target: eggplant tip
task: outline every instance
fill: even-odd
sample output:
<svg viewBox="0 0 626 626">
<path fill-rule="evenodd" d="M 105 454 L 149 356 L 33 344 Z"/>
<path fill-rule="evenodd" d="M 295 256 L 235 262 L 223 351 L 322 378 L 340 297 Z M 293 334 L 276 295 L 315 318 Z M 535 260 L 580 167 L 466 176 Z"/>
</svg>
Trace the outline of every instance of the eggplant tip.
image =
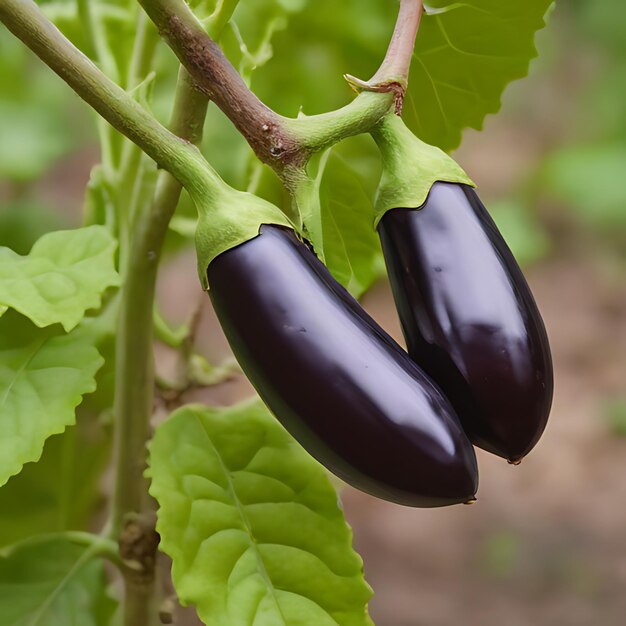
<svg viewBox="0 0 626 626">
<path fill-rule="evenodd" d="M 509 459 L 507 460 L 508 464 L 514 466 L 518 466 L 522 463 L 523 459 L 523 457 L 516 459 Z"/>
<path fill-rule="evenodd" d="M 472 505 L 476 503 L 477 502 L 477 498 L 474 497 L 469 499 L 462 504 L 467 505 Z"/>
</svg>

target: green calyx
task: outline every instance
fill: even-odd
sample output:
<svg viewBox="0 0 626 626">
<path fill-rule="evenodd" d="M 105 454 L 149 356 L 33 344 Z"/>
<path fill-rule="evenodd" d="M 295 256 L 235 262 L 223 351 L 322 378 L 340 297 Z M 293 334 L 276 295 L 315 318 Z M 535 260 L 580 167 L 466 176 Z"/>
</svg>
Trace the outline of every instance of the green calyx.
<svg viewBox="0 0 626 626">
<path fill-rule="evenodd" d="M 387 211 L 397 208 L 418 208 L 424 205 L 431 188 L 436 181 L 475 185 L 459 165 L 448 155 L 440 149 L 425 143 L 415 136 L 406 126 L 400 117 L 394 114 L 389 114 L 373 129 L 371 133 L 381 152 L 383 160 L 383 171 L 378 190 L 375 209 L 375 228 Z"/>
<path fill-rule="evenodd" d="M 199 218 L 196 233 L 196 247 L 199 277 L 204 290 L 209 290 L 207 270 L 210 263 L 219 255 L 258 236 L 262 225 L 269 224 L 284 226 L 294 229 L 293 225 L 278 207 L 250 193 L 237 191 L 224 184 L 219 186 L 219 191 L 208 196 L 196 193 L 191 194 L 199 214 Z"/>
</svg>

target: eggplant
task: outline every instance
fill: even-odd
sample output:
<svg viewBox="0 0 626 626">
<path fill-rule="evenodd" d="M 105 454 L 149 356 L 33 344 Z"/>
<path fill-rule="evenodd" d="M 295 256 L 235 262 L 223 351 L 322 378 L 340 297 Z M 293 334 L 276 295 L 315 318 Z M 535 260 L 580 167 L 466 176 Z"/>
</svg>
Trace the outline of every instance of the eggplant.
<svg viewBox="0 0 626 626">
<path fill-rule="evenodd" d="M 410 355 L 439 385 L 455 409 L 467 434 L 474 444 L 517 464 L 533 449 L 545 429 L 553 397 L 553 374 L 550 348 L 544 324 L 529 287 L 513 255 L 475 191 L 470 185 L 435 182 L 424 204 L 418 208 L 398 208 L 387 211 L 379 222 L 378 228 L 393 293 Z"/>
<path fill-rule="evenodd" d="M 476 494 L 478 476 L 474 451 L 450 403 L 432 381 L 336 281 L 315 254 L 289 229 L 272 225 L 262 225 L 259 236 L 219 254 L 208 264 L 207 275 L 212 304 L 230 345 L 246 376 L 275 416 L 312 456 L 349 484 L 380 498 L 408 506 L 432 507 L 471 502 Z"/>
</svg>

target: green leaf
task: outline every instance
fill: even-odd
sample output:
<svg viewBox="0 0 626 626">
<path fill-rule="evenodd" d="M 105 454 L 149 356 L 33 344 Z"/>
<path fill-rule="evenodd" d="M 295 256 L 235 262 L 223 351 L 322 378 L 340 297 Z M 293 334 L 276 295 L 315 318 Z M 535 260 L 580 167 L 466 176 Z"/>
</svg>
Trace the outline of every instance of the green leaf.
<svg viewBox="0 0 626 626">
<path fill-rule="evenodd" d="M 357 161 L 353 161 L 349 156 L 344 156 L 345 150 L 334 148 L 324 155 L 322 166 L 320 191 L 324 257 L 327 266 L 335 278 L 358 299 L 384 271 L 384 267 L 379 239 L 374 227 L 373 189 L 367 184 L 368 180 L 378 180 L 378 160 L 366 164 L 366 171 L 371 177 L 357 170 Z"/>
<path fill-rule="evenodd" d="M 50 537 L 46 540 L 19 544 L 5 550 L 0 560 L 0 623 L 4 626 L 65 626 L 70 624 L 84 626 L 108 626 L 117 604 L 107 595 L 105 573 L 100 560 L 91 560 L 92 554 L 89 547 L 79 546 L 61 538 Z"/>
<path fill-rule="evenodd" d="M 100 484 L 102 474 L 110 461 L 112 430 L 110 421 L 113 399 L 115 359 L 115 339 L 117 312 L 118 297 L 110 302 L 102 314 L 95 318 L 86 318 L 70 335 L 79 343 L 87 342 L 96 348 L 105 361 L 96 374 L 96 392 L 85 395 L 76 412 L 76 425 L 66 428 L 62 434 L 51 436 L 46 440 L 41 457 L 36 463 L 28 463 L 0 489 L 0 547 L 37 534 L 83 529 L 96 508 L 102 505 L 104 496 Z"/>
<path fill-rule="evenodd" d="M 151 493 L 160 505 L 157 528 L 161 535 L 161 547 L 173 560 L 173 581 L 183 604 L 194 604 L 205 623 L 226 626 L 372 626 L 365 607 L 372 593 L 362 576 L 362 561 L 351 547 L 351 533 L 339 508 L 336 494 L 324 469 L 305 453 L 258 401 L 225 409 L 190 406 L 182 408 L 158 428 L 150 448 Z"/>
<path fill-rule="evenodd" d="M 303 10 L 309 0 L 247 0 L 239 3 L 234 13 L 231 24 L 232 28 L 230 32 L 226 31 L 223 35 L 221 43 L 225 49 L 227 55 L 246 80 L 250 81 L 252 72 L 266 64 L 273 56 L 273 50 L 272 41 L 275 35 L 286 28 L 288 23 L 288 17 Z"/>
<path fill-rule="evenodd" d="M 463 0 L 432 0 L 426 4 L 440 13 L 424 16 L 418 37 L 404 109 L 404 120 L 420 138 L 447 151 L 459 145 L 463 128 L 481 128 L 485 115 L 499 111 L 501 95 L 509 82 L 527 75 L 530 60 L 536 55 L 534 41 L 536 32 L 544 26 L 544 17 L 553 0 Z M 308 115 L 344 105 L 350 96 L 342 77 L 345 72 L 369 80 L 381 62 L 393 29 L 398 3 L 381 0 L 316 0 L 290 19 L 289 31 L 278 33 L 273 42 L 274 58 L 254 75 L 255 89 L 264 101 L 283 114 L 295 115 L 301 106 Z"/>
<path fill-rule="evenodd" d="M 7 248 L 0 248 L 0 304 L 13 308 L 29 318 L 40 328 L 60 322 L 67 332 L 78 324 L 88 309 L 100 307 L 102 293 L 109 287 L 119 285 L 119 277 L 114 266 L 114 255 L 116 243 L 104 226 L 90 226 L 80 229 L 52 232 L 41 237 L 34 245 L 28 256 L 21 256 Z"/>
<path fill-rule="evenodd" d="M 110 429 L 104 427 L 96 417 L 80 414 L 76 426 L 68 427 L 63 434 L 52 436 L 46 440 L 42 455 L 38 462 L 26 464 L 18 475 L 11 478 L 0 490 L 0 547 L 19 541 L 37 534 L 84 528 L 89 517 L 97 506 L 102 504 L 103 496 L 99 486 L 100 479 L 110 457 Z"/>
<path fill-rule="evenodd" d="M 501 106 L 501 97 L 505 87 L 512 81 L 527 76 L 530 61 L 537 55 L 534 42 L 536 32 L 544 27 L 546 13 L 554 0 L 529 0 L 523 3 L 516 0 L 428 0 L 430 15 L 424 16 L 417 41 L 411 69 L 410 81 L 404 108 L 404 118 L 407 124 L 422 140 L 448 151 L 459 146 L 463 129 L 469 127 L 481 130 L 486 115 L 497 112 Z"/>
<path fill-rule="evenodd" d="M 58 328 L 37 329 L 25 318 L 11 311 L 0 318 L 0 486 L 6 483 L 9 478 L 19 472 L 24 464 L 39 459 L 45 440 L 51 435 L 63 432 L 67 426 L 75 422 L 74 410 L 80 403 L 83 395 L 95 390 L 94 376 L 104 361 L 90 343 L 87 335 L 74 333 L 60 336 Z"/>
<path fill-rule="evenodd" d="M 103 311 L 96 317 L 85 318 L 73 333 L 81 341 L 85 341 L 95 347 L 104 360 L 104 364 L 98 371 L 96 375 L 96 391 L 85 396 L 84 400 L 79 409 L 80 413 L 98 416 L 111 413 L 113 406 L 115 386 L 116 352 L 116 345 L 117 325 L 119 310 L 120 296 L 119 291 L 107 304 Z"/>
</svg>

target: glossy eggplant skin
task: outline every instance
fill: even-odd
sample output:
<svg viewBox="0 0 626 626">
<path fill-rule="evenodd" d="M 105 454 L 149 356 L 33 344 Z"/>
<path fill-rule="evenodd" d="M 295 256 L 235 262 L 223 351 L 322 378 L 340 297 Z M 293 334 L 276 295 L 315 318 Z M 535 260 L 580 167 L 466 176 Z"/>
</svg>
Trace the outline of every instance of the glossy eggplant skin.
<svg viewBox="0 0 626 626">
<path fill-rule="evenodd" d="M 437 182 L 432 188 L 424 206 L 418 209 L 399 208 L 386 212 L 378 227 L 393 293 L 410 355 L 437 383 L 452 403 L 468 435 L 474 444 L 516 463 L 529 453 L 538 441 L 546 426 L 553 396 L 553 373 L 549 343 L 543 322 L 529 287 L 514 257 L 473 188 L 465 185 Z"/>
<path fill-rule="evenodd" d="M 287 228 L 263 225 L 259 236 L 218 256 L 208 265 L 209 293 L 218 318 L 235 355 L 253 386 L 273 413 L 310 454 L 351 485 L 380 498 L 409 506 L 434 507 L 472 501 L 477 488 L 478 476 L 474 451 L 448 401 L 399 345 L 370 318 L 348 292 L 337 283 L 313 252 Z"/>
</svg>

